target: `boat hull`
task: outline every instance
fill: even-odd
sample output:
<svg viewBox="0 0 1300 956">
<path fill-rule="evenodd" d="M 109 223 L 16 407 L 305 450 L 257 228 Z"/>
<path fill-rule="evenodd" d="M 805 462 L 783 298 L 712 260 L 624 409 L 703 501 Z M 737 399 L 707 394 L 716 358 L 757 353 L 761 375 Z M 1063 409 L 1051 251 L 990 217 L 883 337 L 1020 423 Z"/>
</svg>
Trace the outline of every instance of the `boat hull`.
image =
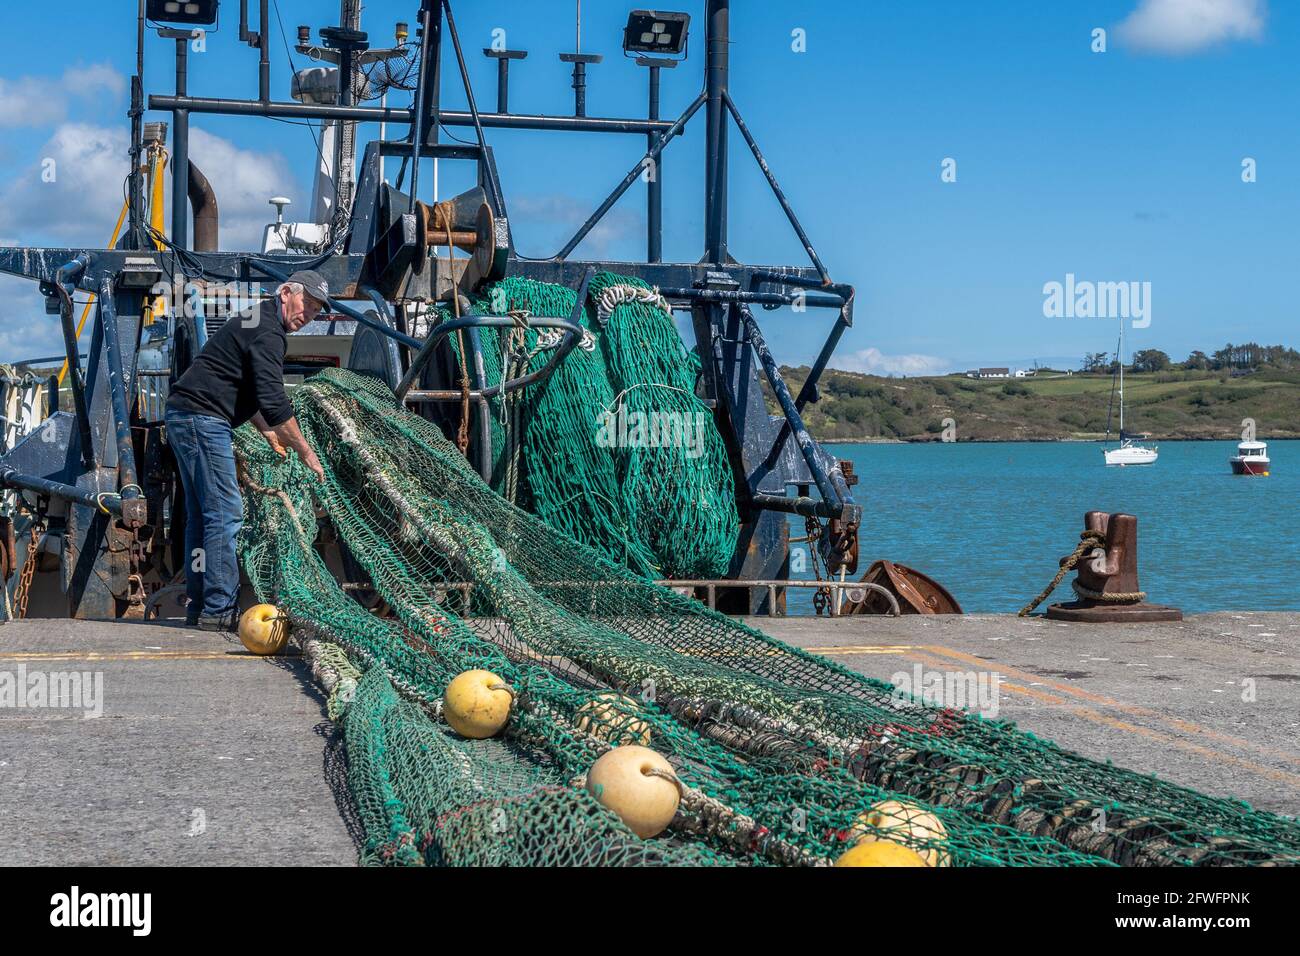
<svg viewBox="0 0 1300 956">
<path fill-rule="evenodd" d="M 1246 460 L 1239 458 L 1231 458 L 1229 461 L 1234 475 L 1269 476 L 1270 472 L 1270 463 L 1268 459 L 1254 459 Z"/>
<path fill-rule="evenodd" d="M 1105 461 L 1108 466 L 1149 465 L 1155 463 L 1158 458 L 1158 452 L 1154 449 L 1128 446 L 1119 448 L 1104 450 Z"/>
</svg>

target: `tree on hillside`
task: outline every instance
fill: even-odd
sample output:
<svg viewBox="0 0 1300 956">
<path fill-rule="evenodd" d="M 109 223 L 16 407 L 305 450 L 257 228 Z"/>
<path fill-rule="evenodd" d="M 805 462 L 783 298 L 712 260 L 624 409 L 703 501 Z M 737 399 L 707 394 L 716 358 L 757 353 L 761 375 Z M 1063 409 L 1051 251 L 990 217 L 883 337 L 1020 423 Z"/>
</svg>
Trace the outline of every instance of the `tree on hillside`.
<svg viewBox="0 0 1300 956">
<path fill-rule="evenodd" d="M 1095 372 L 1105 370 L 1108 366 L 1110 362 L 1110 358 L 1109 353 L 1103 352 L 1096 353 L 1086 353 L 1082 362 L 1081 371 L 1086 372 Z"/>
<path fill-rule="evenodd" d="M 1211 366 L 1211 359 L 1203 351 L 1195 350 L 1189 356 L 1182 364 L 1184 369 L 1191 370 L 1208 370 Z"/>
<path fill-rule="evenodd" d="M 1253 349 L 1246 345 L 1235 346 L 1229 342 L 1224 348 L 1215 351 L 1212 356 L 1212 365 L 1215 370 L 1220 370 L 1234 368 L 1242 368 L 1253 365 Z"/>
<path fill-rule="evenodd" d="M 1172 364 L 1170 358 L 1164 351 L 1156 349 L 1137 350 L 1133 355 L 1132 364 L 1133 370 L 1139 372 L 1158 372 L 1168 370 Z"/>
<path fill-rule="evenodd" d="M 1290 369 L 1300 367 L 1300 354 L 1295 349 L 1280 345 L 1263 346 L 1253 342 L 1237 345 L 1229 344 L 1213 353 L 1211 360 L 1212 367 L 1217 370 L 1230 369 L 1263 368 Z"/>
</svg>

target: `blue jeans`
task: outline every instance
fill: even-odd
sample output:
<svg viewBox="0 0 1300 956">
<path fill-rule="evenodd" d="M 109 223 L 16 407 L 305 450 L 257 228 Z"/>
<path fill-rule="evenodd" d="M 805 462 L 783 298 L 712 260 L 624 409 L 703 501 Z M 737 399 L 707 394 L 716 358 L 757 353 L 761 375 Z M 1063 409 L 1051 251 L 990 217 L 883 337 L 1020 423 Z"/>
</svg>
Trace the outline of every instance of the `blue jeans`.
<svg viewBox="0 0 1300 956">
<path fill-rule="evenodd" d="M 223 419 L 168 409 L 165 414 L 166 435 L 177 462 L 185 495 L 186 518 L 185 547 L 187 557 L 186 588 L 191 616 L 197 608 L 202 616 L 225 616 L 237 609 L 240 578 L 235 541 L 243 522 L 242 502 L 236 473 L 231 426 Z"/>
</svg>

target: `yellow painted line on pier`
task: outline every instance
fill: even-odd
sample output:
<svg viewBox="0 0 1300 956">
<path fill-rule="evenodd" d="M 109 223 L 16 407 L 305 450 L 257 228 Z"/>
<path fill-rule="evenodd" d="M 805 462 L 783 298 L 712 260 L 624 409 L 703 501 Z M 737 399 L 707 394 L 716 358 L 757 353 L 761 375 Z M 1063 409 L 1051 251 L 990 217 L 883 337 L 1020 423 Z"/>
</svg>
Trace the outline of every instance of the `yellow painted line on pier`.
<svg viewBox="0 0 1300 956">
<path fill-rule="evenodd" d="M 1165 717 L 1159 713 L 1055 681 L 1045 679 L 1026 671 L 935 645 L 857 645 L 806 649 L 813 653 L 834 656 L 855 656 L 861 654 L 881 654 L 900 655 L 935 668 L 949 667 L 954 659 L 982 670 L 995 670 L 1000 674 L 1014 675 L 1027 682 L 1045 684 L 1067 695 L 1133 715 L 1156 718 L 1180 731 L 1223 741 L 1245 749 L 1253 749 L 1292 763 L 1300 763 L 1300 759 L 1293 755 L 1201 727 L 1189 721 Z M 1004 680 L 999 684 L 1003 690 L 1027 696 L 1066 710 L 1092 722 L 1117 730 L 1138 735 L 1199 756 L 1214 762 L 1232 764 L 1277 781 L 1300 786 L 1300 775 L 1269 767 L 1194 743 L 1161 731 L 1119 719 L 1073 701 L 1067 697 Z"/>
<path fill-rule="evenodd" d="M 1250 760 L 1205 747 L 1155 729 L 1124 721 L 1052 693 L 1003 680 L 999 686 L 1004 691 L 1024 695 L 1065 710 L 1099 725 L 1144 737 L 1217 763 L 1234 765 L 1285 784 L 1300 786 L 1300 775 L 1256 763 Z M 1049 684 L 1068 694 L 1088 699 L 1109 700 L 1102 696 L 1051 681 L 1043 681 L 1036 675 L 942 647 L 929 645 L 916 648 L 905 656 L 935 667 L 949 666 L 944 657 L 958 659 L 998 673 L 1016 674 L 1033 682 Z M 1185 721 L 1175 722 L 1194 728 L 1197 734 L 1234 741 L 1239 739 L 1215 733 Z M 1279 751 L 1275 754 L 1293 762 L 1295 758 Z M 1115 701 L 1115 705 L 1122 710 L 1131 706 Z M 1253 746 L 1251 741 L 1241 741 L 1242 746 Z M 1131 707 L 1136 711 L 1145 711 L 1144 708 Z M 1267 751 L 1273 748 L 1253 747 Z M 1157 717 L 1161 715 L 1146 711 Z"/>
<path fill-rule="evenodd" d="M 867 654 L 900 655 L 909 650 L 915 649 L 913 645 L 849 645 L 845 646 L 817 647 L 803 648 L 813 654 L 828 656 L 853 656 Z"/>
<path fill-rule="evenodd" d="M 1258 764 L 1252 761 L 1211 749 L 1151 728 L 1130 723 L 1101 713 L 1092 708 L 1073 703 L 1065 698 L 1039 690 L 1003 681 L 1000 685 L 1001 689 L 1026 695 L 1064 709 L 1095 723 L 1115 729 L 1145 737 L 1164 745 L 1195 754 L 1213 762 L 1231 764 L 1294 787 L 1300 786 L 1300 775 Z"/>
<path fill-rule="evenodd" d="M 26 652 L 0 653 L 0 661 L 73 661 L 106 662 L 182 660 L 256 660 L 261 658 L 248 652 L 231 650 L 221 652 L 187 651 L 137 652 L 105 653 L 101 652 Z"/>
<path fill-rule="evenodd" d="M 748 659 L 756 657 L 790 657 L 795 656 L 786 648 L 773 646 L 757 651 L 749 649 L 707 649 L 703 650 L 679 648 L 669 648 L 679 654 L 690 657 L 714 659 Z M 913 647 L 912 645 L 855 645 L 851 646 L 809 647 L 798 648 L 810 653 L 827 656 L 854 656 L 864 654 L 902 654 Z"/>
<path fill-rule="evenodd" d="M 1039 683 L 1076 698 L 1133 716 L 1156 720 L 1181 732 L 1208 738 L 1243 749 L 1250 750 L 1300 767 L 1300 756 L 1229 734 L 1222 733 L 1181 718 L 1170 717 L 1139 705 L 1130 704 L 1103 695 L 1002 664 L 950 649 L 927 644 L 923 650 L 932 654 L 964 662 L 985 670 L 994 670 L 1033 683 Z"/>
</svg>

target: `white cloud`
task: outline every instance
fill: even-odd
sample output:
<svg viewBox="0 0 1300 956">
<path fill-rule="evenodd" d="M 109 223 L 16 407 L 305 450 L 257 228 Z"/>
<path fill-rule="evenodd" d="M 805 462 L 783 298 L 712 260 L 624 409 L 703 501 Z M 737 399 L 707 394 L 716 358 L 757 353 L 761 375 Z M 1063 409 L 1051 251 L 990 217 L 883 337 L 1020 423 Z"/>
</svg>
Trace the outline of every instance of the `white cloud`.
<svg viewBox="0 0 1300 956">
<path fill-rule="evenodd" d="M 44 300 L 35 281 L 0 274 L 0 362 L 10 363 L 40 357 L 62 355 L 64 348 L 59 318 L 44 313 Z"/>
<path fill-rule="evenodd" d="M 64 112 L 57 100 L 47 105 L 43 102 L 50 91 L 46 82 L 33 77 L 21 77 L 15 80 L 0 79 L 0 127 L 11 127 L 29 125 L 46 125 L 49 121 L 49 114 L 45 112 L 46 107 L 62 116 Z M 42 104 L 41 108 L 37 108 L 36 104 Z"/>
<path fill-rule="evenodd" d="M 0 78 L 0 127 L 47 126 L 62 122 L 68 115 L 73 103 L 92 100 L 104 95 L 115 101 L 120 100 L 127 89 L 126 78 L 108 64 L 69 67 L 59 78 L 25 76 L 14 79 Z"/>
<path fill-rule="evenodd" d="M 1163 54 L 1187 54 L 1224 42 L 1236 40 L 1257 40 L 1262 39 L 1266 17 L 1266 0 L 1140 0 L 1139 6 L 1116 28 L 1120 38 L 1135 48 Z"/>
<path fill-rule="evenodd" d="M 79 123 L 63 123 L 11 181 L 0 188 L 0 232 L 7 236 L 21 236 L 28 245 L 101 246 L 106 243 L 123 201 L 123 183 L 129 167 L 127 130 L 100 127 Z"/>
<path fill-rule="evenodd" d="M 0 236 L 23 237 L 24 244 L 104 247 L 124 201 L 124 183 L 129 167 L 129 137 L 126 127 L 110 128 L 78 123 L 63 123 L 14 179 L 0 189 Z M 220 218 L 220 246 L 224 249 L 259 249 L 263 227 L 274 218 L 267 199 L 281 193 L 295 199 L 301 194 L 283 156 L 244 149 L 196 127 L 191 129 L 190 156 L 209 179 L 217 196 Z M 47 182 L 42 172 L 52 168 L 54 179 Z M 170 225 L 170 211 L 164 219 Z"/>
<path fill-rule="evenodd" d="M 878 375 L 905 375 L 909 376 L 942 374 L 949 370 L 952 362 L 945 358 L 921 354 L 886 355 L 878 349 L 871 347 L 833 360 L 834 367 L 843 370 Z"/>
<path fill-rule="evenodd" d="M 264 227 L 274 220 L 274 211 L 268 202 L 273 196 L 284 195 L 292 200 L 295 208 L 304 206 L 298 182 L 280 153 L 265 153 L 241 148 L 228 140 L 192 126 L 190 137 L 190 157 L 209 180 L 216 196 L 219 212 L 220 249 L 225 250 L 260 250 Z"/>
<path fill-rule="evenodd" d="M 109 128 L 80 123 L 63 123 L 8 182 L 0 185 L 0 245 L 58 246 L 104 248 L 122 206 L 124 182 L 129 166 L 127 128 Z M 263 226 L 274 218 L 267 200 L 274 195 L 301 196 L 296 180 L 281 155 L 243 149 L 220 137 L 191 128 L 191 156 L 212 182 L 220 210 L 220 244 L 223 249 L 259 250 Z M 57 318 L 43 313 L 43 299 L 34 281 L 0 275 L 0 361 L 58 353 L 62 347 Z M 53 181 L 44 180 L 42 159 L 53 160 Z"/>
<path fill-rule="evenodd" d="M 97 91 L 105 92 L 114 97 L 123 97 L 127 90 L 127 78 L 108 63 L 69 67 L 65 70 L 61 83 L 63 90 L 71 97 L 82 98 Z"/>
</svg>

